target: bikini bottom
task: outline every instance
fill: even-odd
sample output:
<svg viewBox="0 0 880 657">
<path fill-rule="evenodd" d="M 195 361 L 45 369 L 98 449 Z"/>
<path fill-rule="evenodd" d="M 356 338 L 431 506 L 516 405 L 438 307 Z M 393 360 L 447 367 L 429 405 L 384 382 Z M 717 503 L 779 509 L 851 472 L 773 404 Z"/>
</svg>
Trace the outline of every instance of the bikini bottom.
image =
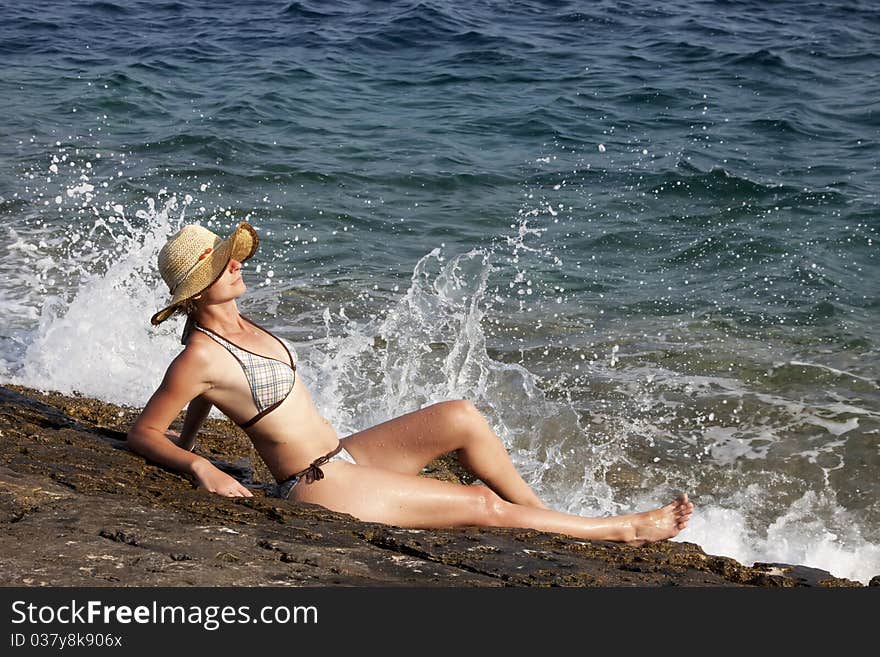
<svg viewBox="0 0 880 657">
<path fill-rule="evenodd" d="M 270 497 L 274 497 L 288 499 L 294 487 L 304 479 L 309 483 L 325 478 L 320 466 L 336 461 L 341 460 L 346 461 L 352 464 L 357 463 L 347 450 L 340 443 L 337 448 L 312 462 L 307 468 L 290 476 L 277 484 L 267 493 Z"/>
</svg>

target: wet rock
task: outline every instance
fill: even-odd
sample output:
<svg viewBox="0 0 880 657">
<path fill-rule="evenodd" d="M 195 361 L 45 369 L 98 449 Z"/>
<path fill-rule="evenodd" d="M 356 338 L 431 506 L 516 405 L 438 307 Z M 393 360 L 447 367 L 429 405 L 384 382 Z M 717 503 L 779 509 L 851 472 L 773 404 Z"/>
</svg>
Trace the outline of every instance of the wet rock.
<svg viewBox="0 0 880 657">
<path fill-rule="evenodd" d="M 461 587 L 636 586 L 738 587 L 861 586 L 816 569 L 782 564 L 743 565 L 730 558 L 708 555 L 693 543 L 664 541 L 639 548 L 520 529 L 411 530 L 365 522 L 320 507 L 266 497 L 264 491 L 272 480 L 244 433 L 227 421 L 208 419 L 196 451 L 246 483 L 256 494 L 251 498 L 223 498 L 194 488 L 192 478 L 151 464 L 127 449 L 124 435 L 139 411 L 84 398 L 9 386 L 0 388 L 0 586 L 457 586 Z M 453 457 L 432 463 L 424 475 L 459 480 L 465 476 Z"/>
<path fill-rule="evenodd" d="M 807 566 L 778 563 L 754 563 L 753 568 L 770 574 L 781 575 L 790 580 L 795 581 L 798 585 L 805 586 L 837 587 L 844 586 L 863 586 L 859 583 L 835 577 L 827 571 Z"/>
</svg>

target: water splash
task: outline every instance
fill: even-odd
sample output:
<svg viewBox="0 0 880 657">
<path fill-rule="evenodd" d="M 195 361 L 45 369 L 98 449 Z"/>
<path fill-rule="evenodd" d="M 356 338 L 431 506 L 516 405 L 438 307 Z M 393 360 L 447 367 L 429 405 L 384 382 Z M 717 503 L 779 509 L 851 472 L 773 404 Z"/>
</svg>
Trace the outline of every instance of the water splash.
<svg viewBox="0 0 880 657">
<path fill-rule="evenodd" d="M 837 576 L 867 584 L 873 575 L 880 571 L 880 548 L 862 535 L 859 522 L 827 493 L 806 492 L 792 503 L 775 521 L 765 528 L 756 528 L 749 518 L 749 510 L 765 503 L 769 491 L 753 484 L 719 505 L 713 504 L 701 510 L 681 536 L 700 545 L 707 553 L 730 556 L 746 564 L 771 563 L 801 564 L 825 570 Z"/>
<path fill-rule="evenodd" d="M 77 285 L 69 301 L 60 293 L 46 296 L 19 367 L 10 373 L 11 382 L 40 389 L 52 389 L 69 394 L 78 393 L 120 404 L 141 406 L 162 379 L 159 366 L 173 350 L 178 338 L 169 330 L 149 330 L 149 316 L 167 300 L 167 290 L 156 274 L 154 266 L 159 249 L 183 221 L 184 213 L 173 195 L 157 210 L 154 199 L 147 199 L 147 209 L 137 211 L 133 219 L 127 218 L 121 205 L 115 206 L 112 217 L 99 217 L 68 238 L 79 248 L 71 248 L 66 256 L 52 262 L 52 267 Z M 179 210 L 176 220 L 171 216 Z"/>
<path fill-rule="evenodd" d="M 492 270 L 490 253 L 477 249 L 446 261 L 437 248 L 422 258 L 414 268 L 410 287 L 383 317 L 364 322 L 349 321 L 343 310 L 335 313 L 324 311 L 326 338 L 298 348 L 310 376 L 321 383 L 315 389 L 315 401 L 342 434 L 361 429 L 439 401 L 458 398 L 469 399 L 480 409 L 511 452 L 524 477 L 536 488 L 543 489 L 545 474 L 559 464 L 559 446 L 579 434 L 577 415 L 569 408 L 546 399 L 535 376 L 520 365 L 493 360 L 488 354 L 482 323 L 486 310 L 487 281 Z"/>
</svg>

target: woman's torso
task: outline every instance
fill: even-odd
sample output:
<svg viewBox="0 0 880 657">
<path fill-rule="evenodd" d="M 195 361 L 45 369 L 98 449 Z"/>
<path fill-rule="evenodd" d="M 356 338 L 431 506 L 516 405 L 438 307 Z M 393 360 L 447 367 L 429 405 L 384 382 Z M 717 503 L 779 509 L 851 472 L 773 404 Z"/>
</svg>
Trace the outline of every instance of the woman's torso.
<svg viewBox="0 0 880 657">
<path fill-rule="evenodd" d="M 307 467 L 313 460 L 335 448 L 338 442 L 338 435 L 330 423 L 320 415 L 297 369 L 292 387 L 277 407 L 259 418 L 254 424 L 244 429 L 275 478 L 281 480 Z M 235 423 L 241 425 L 259 414 L 260 408 L 256 405 L 249 380 L 240 362 L 230 350 L 205 332 L 194 330 L 187 341 L 187 349 L 197 346 L 208 350 L 212 354 L 209 378 L 212 387 L 202 395 Z M 288 364 L 292 358 L 280 340 L 259 327 L 248 324 L 248 330 L 234 336 L 217 334 L 234 345 L 255 354 Z"/>
</svg>

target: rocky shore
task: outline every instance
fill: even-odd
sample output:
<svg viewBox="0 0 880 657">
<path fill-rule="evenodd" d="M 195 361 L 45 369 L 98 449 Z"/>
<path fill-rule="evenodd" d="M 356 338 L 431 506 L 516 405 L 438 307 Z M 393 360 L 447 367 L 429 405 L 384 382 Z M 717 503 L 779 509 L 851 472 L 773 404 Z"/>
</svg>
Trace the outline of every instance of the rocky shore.
<svg viewBox="0 0 880 657">
<path fill-rule="evenodd" d="M 665 541 L 640 548 L 600 541 L 587 541 L 529 530 L 501 529 L 409 530 L 365 522 L 318 507 L 265 497 L 263 489 L 272 480 L 242 431 L 229 422 L 208 419 L 196 450 L 253 488 L 254 498 L 225 499 L 196 489 L 189 477 L 152 465 L 126 448 L 126 430 L 140 409 L 120 407 L 86 398 L 10 386 L 0 387 L 0 586 L 217 586 L 574 587 L 863 587 L 861 583 L 839 578 L 814 568 L 781 564 L 744 565 L 727 557 L 708 555 L 695 543 Z M 462 477 L 454 458 L 432 464 L 424 475 L 446 478 Z"/>
</svg>

